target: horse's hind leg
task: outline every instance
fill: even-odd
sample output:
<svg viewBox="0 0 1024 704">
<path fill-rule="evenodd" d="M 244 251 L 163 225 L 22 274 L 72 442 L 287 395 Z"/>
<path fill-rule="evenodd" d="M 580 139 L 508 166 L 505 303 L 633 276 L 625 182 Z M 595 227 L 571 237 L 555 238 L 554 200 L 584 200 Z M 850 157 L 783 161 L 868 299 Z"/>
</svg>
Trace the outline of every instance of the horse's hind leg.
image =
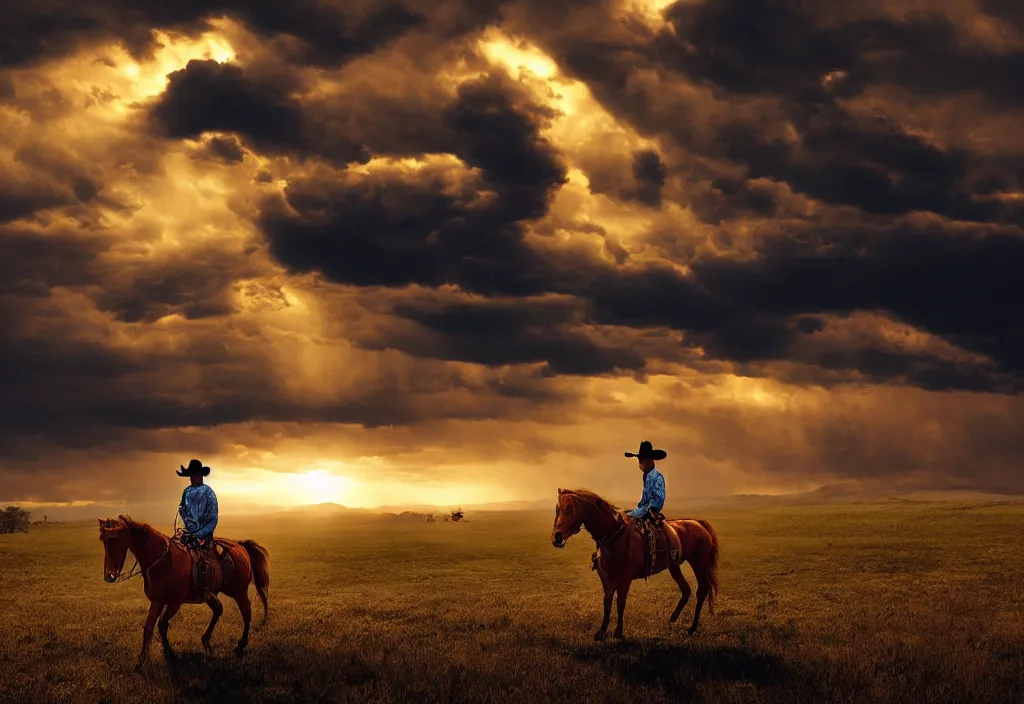
<svg viewBox="0 0 1024 704">
<path fill-rule="evenodd" d="M 617 586 L 617 627 L 613 635 L 615 639 L 624 639 L 623 624 L 623 619 L 626 602 L 631 585 L 631 579 L 625 579 Z"/>
<path fill-rule="evenodd" d="M 201 639 L 202 644 L 207 654 L 212 654 L 212 650 L 210 642 L 214 629 L 223 612 L 223 606 L 216 595 L 212 595 L 206 602 L 213 612 L 211 620 Z"/>
<path fill-rule="evenodd" d="M 696 595 L 697 599 L 693 622 L 687 633 L 693 635 L 697 630 L 701 612 L 706 599 L 710 591 L 710 581 L 706 571 L 702 565 L 700 569 L 694 570 L 697 577 L 697 590 Z"/>
<path fill-rule="evenodd" d="M 670 617 L 670 623 L 675 623 L 688 602 L 692 593 L 689 585 L 678 565 L 670 562 L 669 567 L 669 572 L 681 590 L 681 596 L 677 605 Z"/>
<path fill-rule="evenodd" d="M 236 647 L 236 654 L 241 658 L 247 645 L 250 631 L 251 621 L 251 604 L 248 595 L 247 590 L 235 598 L 244 622 L 243 634 Z"/>
</svg>

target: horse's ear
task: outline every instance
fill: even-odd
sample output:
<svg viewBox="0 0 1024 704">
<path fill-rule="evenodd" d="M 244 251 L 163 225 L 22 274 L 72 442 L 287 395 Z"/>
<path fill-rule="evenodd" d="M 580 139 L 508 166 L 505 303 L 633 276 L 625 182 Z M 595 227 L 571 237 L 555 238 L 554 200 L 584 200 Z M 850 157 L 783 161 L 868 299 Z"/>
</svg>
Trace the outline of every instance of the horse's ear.
<svg viewBox="0 0 1024 704">
<path fill-rule="evenodd" d="M 558 488 L 558 494 L 560 495 L 564 493 L 564 490 L 562 488 Z"/>
</svg>

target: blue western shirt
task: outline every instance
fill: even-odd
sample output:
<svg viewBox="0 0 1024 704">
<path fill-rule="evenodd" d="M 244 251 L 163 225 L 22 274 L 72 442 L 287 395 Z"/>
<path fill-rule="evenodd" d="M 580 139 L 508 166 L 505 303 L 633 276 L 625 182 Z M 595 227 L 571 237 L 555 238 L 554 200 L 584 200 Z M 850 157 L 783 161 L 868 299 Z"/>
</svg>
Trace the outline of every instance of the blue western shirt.
<svg viewBox="0 0 1024 704">
<path fill-rule="evenodd" d="M 641 498 L 636 508 L 626 514 L 632 517 L 643 517 L 651 507 L 660 512 L 665 502 L 665 483 L 663 475 L 654 467 L 644 475 L 644 486 Z"/>
<path fill-rule="evenodd" d="M 187 532 L 199 538 L 206 538 L 211 537 L 217 525 L 219 514 L 216 494 L 210 486 L 204 484 L 197 486 L 189 486 L 184 490 L 179 508 L 179 513 L 183 520 Z"/>
</svg>

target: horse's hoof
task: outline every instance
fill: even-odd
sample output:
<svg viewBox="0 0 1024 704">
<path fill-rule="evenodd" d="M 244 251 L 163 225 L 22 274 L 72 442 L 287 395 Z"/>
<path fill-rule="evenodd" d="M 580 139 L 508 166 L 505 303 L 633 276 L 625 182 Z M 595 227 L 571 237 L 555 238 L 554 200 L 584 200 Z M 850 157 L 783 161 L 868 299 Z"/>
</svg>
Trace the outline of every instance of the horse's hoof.
<svg viewBox="0 0 1024 704">
<path fill-rule="evenodd" d="M 697 631 L 697 627 L 691 627 L 687 630 L 688 635 L 694 635 Z"/>
<path fill-rule="evenodd" d="M 245 652 L 245 647 L 243 646 L 241 647 L 237 647 L 235 650 L 236 657 L 240 659 L 244 656 Z"/>
<path fill-rule="evenodd" d="M 141 662 L 137 662 L 134 668 L 134 672 L 137 673 L 141 673 L 143 668 L 143 663 Z"/>
<path fill-rule="evenodd" d="M 620 632 L 617 632 L 613 634 L 613 638 L 618 639 L 616 640 L 621 640 L 625 639 L 625 638 L 624 634 Z"/>
<path fill-rule="evenodd" d="M 605 631 L 598 631 L 594 636 L 594 640 L 597 641 L 603 641 L 606 639 L 607 635 Z"/>
</svg>

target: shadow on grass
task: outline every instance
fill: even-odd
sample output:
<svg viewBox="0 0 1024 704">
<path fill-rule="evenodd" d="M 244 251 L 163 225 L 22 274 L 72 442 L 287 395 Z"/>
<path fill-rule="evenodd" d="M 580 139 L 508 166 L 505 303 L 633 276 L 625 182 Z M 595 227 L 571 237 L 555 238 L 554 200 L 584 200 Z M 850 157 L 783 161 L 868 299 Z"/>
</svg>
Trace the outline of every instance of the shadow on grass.
<svg viewBox="0 0 1024 704">
<path fill-rule="evenodd" d="M 184 701 L 223 704 L 264 700 L 268 697 L 274 701 L 320 701 L 328 683 L 330 688 L 368 685 L 379 679 L 379 675 L 356 654 L 331 662 L 329 676 L 325 671 L 325 663 L 318 660 L 315 651 L 291 647 L 286 652 L 273 648 L 268 652 L 258 654 L 250 652 L 240 659 L 232 653 L 208 657 L 201 651 L 177 651 L 172 659 L 163 658 L 156 661 L 167 667 L 167 677 Z"/>
<path fill-rule="evenodd" d="M 609 669 L 623 679 L 644 684 L 658 683 L 664 686 L 680 685 L 697 680 L 704 681 L 711 680 L 748 683 L 756 685 L 779 684 L 788 681 L 793 673 L 778 657 L 731 646 L 704 646 L 693 644 L 625 641 L 616 643 L 590 645 L 574 650 L 573 658 Z"/>
</svg>

